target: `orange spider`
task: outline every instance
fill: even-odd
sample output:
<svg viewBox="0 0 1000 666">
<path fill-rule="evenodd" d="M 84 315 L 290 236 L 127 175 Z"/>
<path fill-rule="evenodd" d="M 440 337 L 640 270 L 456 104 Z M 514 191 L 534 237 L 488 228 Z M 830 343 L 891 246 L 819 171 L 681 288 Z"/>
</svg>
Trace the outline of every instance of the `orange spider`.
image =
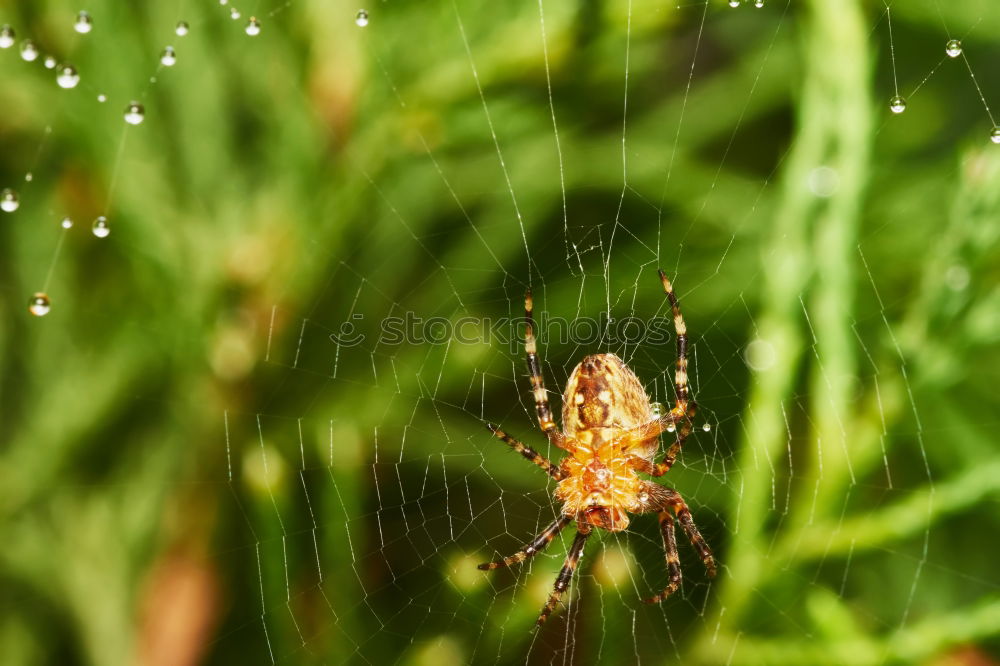
<svg viewBox="0 0 1000 666">
<path fill-rule="evenodd" d="M 541 625 L 555 608 L 569 584 L 593 527 L 615 532 L 628 528 L 630 513 L 658 512 L 668 571 L 668 585 L 662 592 L 644 601 L 653 604 L 663 600 L 677 589 L 681 580 L 674 521 L 674 516 L 699 554 L 710 578 L 716 576 L 716 562 L 709 547 L 699 532 L 685 502 L 676 491 L 639 477 L 638 472 L 660 477 L 669 470 L 691 430 L 697 404 L 689 398 L 686 351 L 687 343 L 686 327 L 670 282 L 662 271 L 658 271 L 662 285 L 671 306 L 677 338 L 677 365 L 675 375 L 676 404 L 666 415 L 657 415 L 636 374 L 615 354 L 588 355 L 574 370 L 564 391 L 562 406 L 563 432 L 559 431 L 553 420 L 537 354 L 531 291 L 525 297 L 526 332 L 525 345 L 539 424 L 550 443 L 569 452 L 557 466 L 495 425 L 487 425 L 498 438 L 559 481 L 554 496 L 563 503 L 560 516 L 520 551 L 501 560 L 479 565 L 480 570 L 490 570 L 523 562 L 544 549 L 567 524 L 577 521 L 577 533 L 556 582 L 536 624 Z M 661 432 L 676 431 L 676 438 L 661 463 L 654 463 Z"/>
</svg>

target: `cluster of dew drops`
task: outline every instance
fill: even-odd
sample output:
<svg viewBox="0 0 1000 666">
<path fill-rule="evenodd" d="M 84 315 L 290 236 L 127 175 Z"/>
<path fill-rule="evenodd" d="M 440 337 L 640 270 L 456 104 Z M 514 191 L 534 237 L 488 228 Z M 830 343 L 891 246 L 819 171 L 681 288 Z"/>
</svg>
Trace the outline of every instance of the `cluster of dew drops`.
<svg viewBox="0 0 1000 666">
<path fill-rule="evenodd" d="M 955 59 L 963 55 L 963 51 L 961 41 L 957 39 L 949 39 L 945 46 L 945 53 L 949 58 Z M 907 109 L 907 103 L 906 99 L 897 93 L 889 101 L 889 108 L 892 113 L 896 115 L 902 114 Z M 990 140 L 996 144 L 1000 144 L 1000 125 L 991 129 Z M 749 0 L 727 0 L 730 7 L 737 8 Z M 754 6 L 761 9 L 764 5 L 764 0 L 752 0 Z"/>
<path fill-rule="evenodd" d="M 949 39 L 945 45 L 945 53 L 948 58 L 956 59 L 963 55 L 963 49 L 961 41 L 957 39 Z M 907 100 L 903 97 L 897 94 L 889 99 L 889 108 L 892 113 L 896 115 L 902 114 L 907 109 Z M 991 128 L 990 139 L 994 144 L 1000 144 L 1000 126 Z"/>
<path fill-rule="evenodd" d="M 80 74 L 72 64 L 66 63 L 59 64 L 54 56 L 43 55 L 33 40 L 24 38 L 19 45 L 20 57 L 27 62 L 41 61 L 45 68 L 56 71 L 56 84 L 65 90 L 76 88 L 80 81 Z M 33 316 L 42 317 L 51 311 L 50 297 L 45 292 L 35 292 L 28 300 L 28 310 Z M 145 118 L 145 110 L 143 104 L 137 101 L 130 101 L 124 109 L 123 116 L 125 122 L 133 126 L 141 124 Z M 3 188 L 0 192 L 0 211 L 11 214 L 20 208 L 19 194 L 11 188 Z M 75 31 L 83 36 L 93 31 L 94 24 L 91 15 L 86 11 L 80 10 L 77 15 L 73 25 Z M 0 49 L 7 50 L 15 45 L 17 36 L 12 26 L 5 24 L 0 27 Z M 106 216 L 100 215 L 92 222 L 91 233 L 98 238 L 108 238 L 111 230 Z M 159 61 L 163 67 L 173 67 L 177 62 L 177 52 L 173 46 L 167 44 L 160 54 Z M 243 30 L 249 36 L 258 36 L 261 31 L 261 22 L 254 16 L 250 16 Z M 366 27 L 369 22 L 368 12 L 364 9 L 359 9 L 353 20 L 358 27 Z M 177 23 L 174 30 L 175 36 L 182 37 L 188 35 L 191 26 L 183 20 Z M 73 219 L 64 216 L 60 224 L 63 231 L 73 227 Z M 230 7 L 230 16 L 234 21 L 242 17 L 237 7 Z M 97 99 L 101 104 L 108 99 L 104 94 L 98 94 Z M 229 0 L 217 0 L 221 6 L 229 6 Z M 24 178 L 29 181 L 33 178 L 29 172 Z"/>
<path fill-rule="evenodd" d="M 650 403 L 650 409 L 654 418 L 660 418 L 670 411 L 664 404 L 657 402 Z M 710 432 L 712 428 L 711 424 L 707 422 L 702 424 L 701 429 L 705 432 Z M 676 432 L 676 425 L 670 424 L 666 428 L 667 432 Z"/>
</svg>

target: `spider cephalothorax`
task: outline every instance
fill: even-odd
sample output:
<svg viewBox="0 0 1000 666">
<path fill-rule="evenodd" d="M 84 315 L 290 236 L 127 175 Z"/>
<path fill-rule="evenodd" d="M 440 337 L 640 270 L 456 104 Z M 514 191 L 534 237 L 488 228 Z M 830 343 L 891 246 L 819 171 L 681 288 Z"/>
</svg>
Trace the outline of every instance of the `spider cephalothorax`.
<svg viewBox="0 0 1000 666">
<path fill-rule="evenodd" d="M 576 520 L 578 531 L 553 590 L 537 621 L 540 625 L 553 610 L 568 585 L 593 527 L 619 532 L 629 526 L 629 513 L 658 512 L 666 554 L 669 582 L 664 591 L 646 601 L 659 602 L 677 589 L 681 580 L 674 525 L 675 517 L 698 552 L 711 578 L 717 572 L 714 557 L 699 532 L 683 499 L 676 491 L 639 477 L 639 472 L 658 477 L 668 472 L 691 429 L 697 406 L 689 399 L 686 352 L 687 344 L 686 327 L 670 282 L 661 270 L 660 279 L 672 309 L 677 337 L 676 404 L 666 415 L 657 414 L 635 373 L 619 358 L 611 353 L 586 356 L 569 377 L 563 397 L 561 432 L 554 423 L 543 383 L 534 335 L 533 304 L 530 290 L 524 299 L 527 324 L 525 344 L 539 424 L 551 443 L 569 453 L 557 466 L 494 425 L 489 425 L 495 435 L 558 480 L 554 497 L 563 503 L 560 516 L 517 554 L 479 567 L 488 570 L 518 563 L 538 553 L 569 523 Z M 676 431 L 676 439 L 660 463 L 654 463 L 661 432 Z"/>
</svg>

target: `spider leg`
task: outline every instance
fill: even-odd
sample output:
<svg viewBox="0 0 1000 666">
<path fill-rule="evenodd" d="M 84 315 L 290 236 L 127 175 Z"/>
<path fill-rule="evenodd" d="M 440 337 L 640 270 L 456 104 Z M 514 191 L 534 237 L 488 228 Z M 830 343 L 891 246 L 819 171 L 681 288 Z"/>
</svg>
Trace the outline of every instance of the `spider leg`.
<svg viewBox="0 0 1000 666">
<path fill-rule="evenodd" d="M 538 421 L 543 432 L 552 444 L 564 448 L 563 436 L 553 420 L 541 369 L 540 361 L 537 352 L 537 343 L 535 335 L 535 326 L 533 314 L 533 300 L 531 290 L 528 289 L 525 296 L 525 317 L 526 321 L 525 340 L 525 348 L 528 368 L 530 373 Z"/>
<path fill-rule="evenodd" d="M 581 528 L 577 533 L 550 595 L 537 620 L 536 626 L 542 625 L 553 611 L 558 603 L 562 595 L 569 586 L 574 572 L 582 555 L 585 543 L 591 532 L 589 528 L 585 530 Z"/>
<path fill-rule="evenodd" d="M 671 305 L 677 341 L 677 352 L 678 356 L 675 374 L 676 406 L 672 411 L 679 419 L 687 415 L 687 405 L 689 394 L 687 371 L 687 334 L 686 325 L 680 310 L 679 304 L 671 283 L 663 271 L 659 270 L 659 275 L 664 291 Z"/>
<path fill-rule="evenodd" d="M 687 369 L 687 346 L 688 342 L 686 325 L 671 283 L 663 271 L 658 272 L 664 292 L 671 306 L 677 343 L 677 360 L 674 380 L 675 384 L 676 404 L 667 416 L 658 421 L 668 424 L 674 424 L 676 428 L 676 439 L 665 455 L 663 462 L 657 464 L 653 476 L 664 475 L 674 463 L 679 452 L 692 429 L 692 424 L 697 408 L 695 401 L 690 400 Z"/>
<path fill-rule="evenodd" d="M 666 511 L 672 509 L 686 536 L 698 553 L 707 571 L 708 576 L 714 578 L 717 572 L 717 565 L 711 550 L 695 524 L 691 512 L 681 496 L 675 490 L 661 487 L 662 499 L 660 504 L 661 510 Z"/>
<path fill-rule="evenodd" d="M 669 512 L 664 510 L 659 512 L 659 521 L 665 550 L 668 573 L 668 583 L 666 587 L 661 593 L 644 600 L 644 603 L 659 603 L 678 589 L 681 581 L 681 573 L 677 548 L 674 519 Z"/>
<path fill-rule="evenodd" d="M 674 519 L 678 521 L 686 535 L 700 556 L 710 578 L 715 578 L 717 571 L 717 565 L 711 550 L 695 525 L 689 509 L 679 493 L 674 490 L 650 481 L 642 482 L 640 494 L 642 504 L 637 513 L 658 512 L 666 556 L 668 573 L 668 584 L 663 592 L 645 601 L 649 603 L 658 603 L 678 589 L 681 579 L 677 550 Z"/>
<path fill-rule="evenodd" d="M 480 564 L 477 568 L 481 570 L 491 570 L 503 567 L 508 567 L 526 560 L 532 557 L 545 548 L 558 534 L 562 529 L 572 521 L 572 517 L 560 516 L 544 530 L 529 544 L 513 555 L 494 562 Z"/>
<path fill-rule="evenodd" d="M 717 565 L 711 550 L 695 524 L 689 509 L 678 493 L 672 492 L 676 497 L 674 508 L 677 518 L 692 545 L 697 550 L 710 578 L 715 578 L 717 571 Z"/>
<path fill-rule="evenodd" d="M 499 426 L 487 422 L 487 426 L 497 438 L 503 441 L 507 444 L 515 451 L 519 453 L 525 458 L 541 468 L 551 476 L 557 480 L 562 478 L 563 474 L 559 467 L 537 452 L 502 430 Z"/>
</svg>

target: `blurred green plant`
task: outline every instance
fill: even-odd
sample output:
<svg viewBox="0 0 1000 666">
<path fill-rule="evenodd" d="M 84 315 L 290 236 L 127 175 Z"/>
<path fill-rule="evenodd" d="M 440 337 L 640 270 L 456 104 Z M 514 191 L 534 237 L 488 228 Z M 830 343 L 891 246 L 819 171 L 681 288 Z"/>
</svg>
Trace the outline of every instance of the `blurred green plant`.
<svg viewBox="0 0 1000 666">
<path fill-rule="evenodd" d="M 3 380 L 0 386 L 0 659 L 5 663 L 450 663 L 682 661 L 686 663 L 934 663 L 999 654 L 1000 602 L 994 559 L 1000 462 L 993 440 L 1000 309 L 1000 159 L 968 68 L 944 55 L 948 24 L 960 31 L 967 59 L 988 99 L 999 84 L 987 68 L 1000 50 L 1000 19 L 984 5 L 908 3 L 893 8 L 893 65 L 884 8 L 845 0 L 731 9 L 722 2 L 678 8 L 648 1 L 555 3 L 392 3 L 369 8 L 370 26 L 354 24 L 355 6 L 302 0 L 258 10 L 259 36 L 214 3 L 88 3 L 93 32 L 73 33 L 74 4 L 53 0 L 0 6 L 0 21 L 80 71 L 80 86 L 61 91 L 49 70 L 0 50 L 0 177 L 22 194 L 18 212 L 0 215 Z M 654 521 L 639 521 L 622 540 L 603 535 L 573 588 L 570 606 L 537 636 L 529 632 L 567 544 L 523 572 L 487 579 L 473 569 L 494 550 L 512 550 L 551 516 L 551 485 L 499 449 L 478 421 L 501 421 L 526 441 L 533 436 L 520 350 L 496 345 L 386 347 L 372 342 L 385 315 L 515 317 L 527 281 L 552 315 L 654 314 L 662 305 L 654 270 L 674 273 L 694 339 L 698 398 L 715 431 L 697 437 L 668 481 L 689 498 L 724 567 L 711 587 L 691 567 L 683 594 L 649 609 L 637 601 L 666 577 Z M 672 353 L 640 344 L 631 363 L 664 402 Z M 543 349 L 550 390 L 556 391 L 585 350 L 552 342 Z M 27 298 L 46 281 L 60 232 L 65 238 L 48 287 L 53 311 L 42 319 L 26 314 Z M 369 343 L 339 348 L 329 336 L 359 314 Z M 120 112 L 134 98 L 147 107 L 144 124 L 126 128 Z M 910 101 L 904 114 L 889 117 L 894 76 Z M 772 360 L 749 370 L 742 357 L 751 340 Z M 85 228 L 107 213 L 112 234 L 97 240 Z M 176 66 L 156 64 L 166 44 L 176 47 Z M 806 183 L 833 175 L 820 195 Z M 70 233 L 56 226 L 64 214 L 77 221 Z"/>
</svg>

